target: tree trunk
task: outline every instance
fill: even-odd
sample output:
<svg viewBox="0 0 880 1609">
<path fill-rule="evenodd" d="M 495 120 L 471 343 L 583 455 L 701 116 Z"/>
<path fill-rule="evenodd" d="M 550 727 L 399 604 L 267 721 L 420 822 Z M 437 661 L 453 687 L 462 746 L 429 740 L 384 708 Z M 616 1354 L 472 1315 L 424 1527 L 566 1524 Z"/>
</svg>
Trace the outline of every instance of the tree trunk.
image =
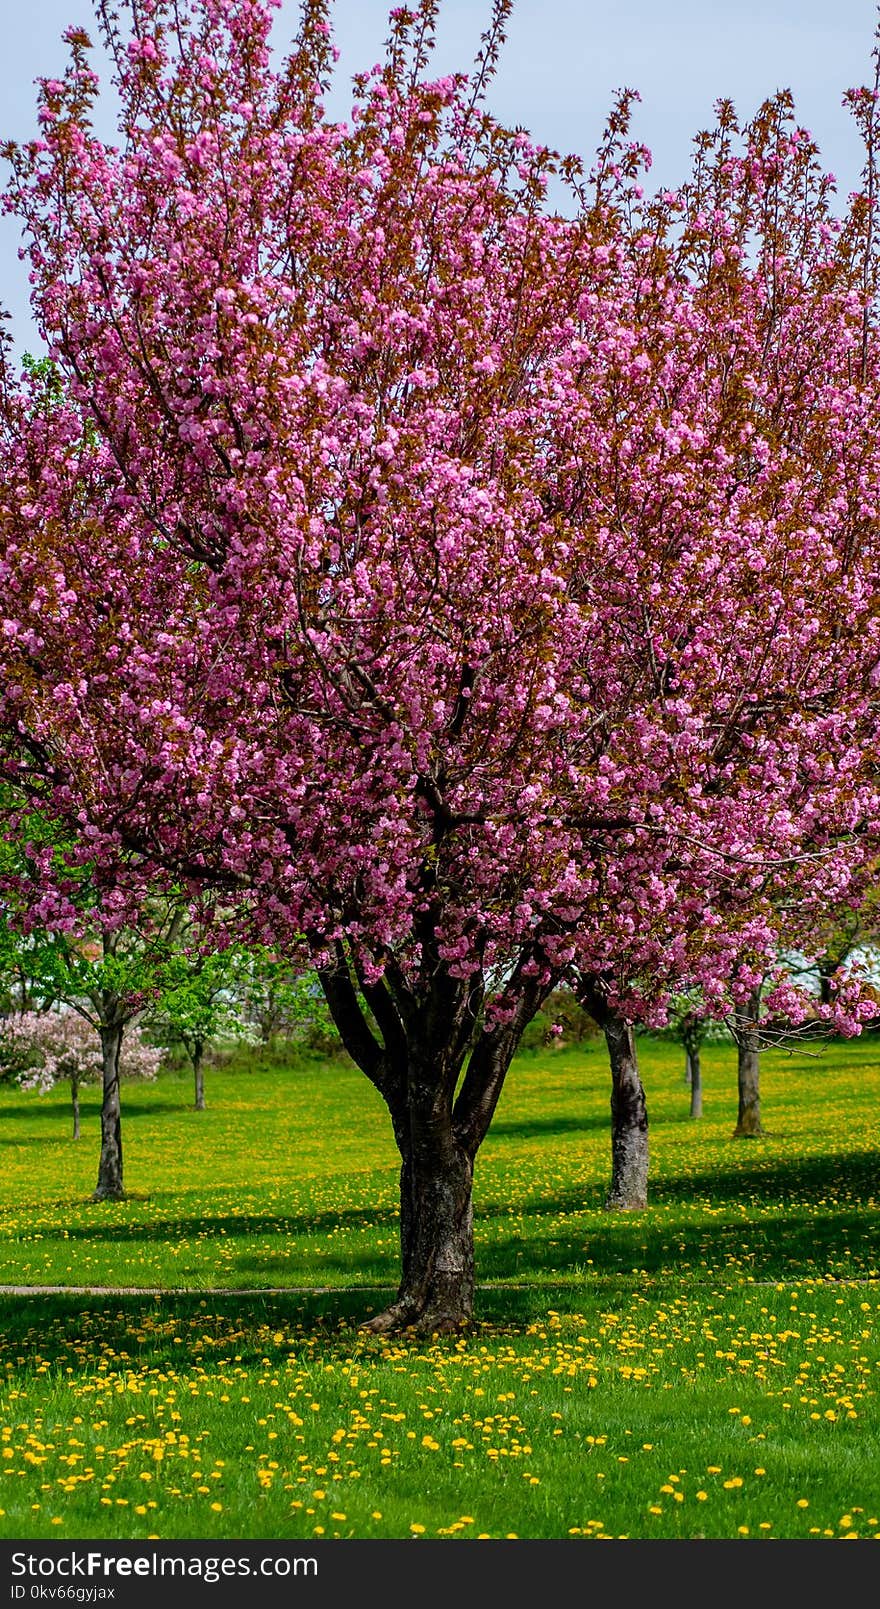
<svg viewBox="0 0 880 1609">
<path fill-rule="evenodd" d="M 691 1095 L 689 1115 L 691 1119 L 702 1118 L 703 1106 L 700 1051 L 699 1047 L 692 1047 L 688 1052 L 688 1059 L 690 1071 L 690 1083 Z"/>
<path fill-rule="evenodd" d="M 74 1077 L 71 1081 L 72 1106 L 73 1116 L 73 1139 L 77 1140 L 81 1137 L 79 1094 L 79 1086 L 77 1081 Z"/>
<path fill-rule="evenodd" d="M 611 1109 L 612 1143 L 612 1179 L 605 1205 L 606 1210 L 640 1210 L 646 1207 L 649 1162 L 648 1119 L 644 1092 L 639 1073 L 636 1046 L 632 1026 L 608 1001 L 608 980 L 584 973 L 578 980 L 577 999 L 604 1031 L 610 1059 L 612 1079 Z"/>
<path fill-rule="evenodd" d="M 194 1076 L 194 1101 L 195 1109 L 201 1111 L 206 1109 L 203 1064 L 204 1042 L 198 1039 L 194 1045 L 192 1053 L 192 1061 Z"/>
<path fill-rule="evenodd" d="M 436 1142 L 413 1145 L 401 1164 L 400 1183 L 401 1280 L 395 1302 L 366 1327 L 381 1332 L 413 1326 L 423 1333 L 451 1333 L 463 1327 L 472 1319 L 474 1296 L 474 1256 L 472 1196 L 473 1160 L 449 1132 Z"/>
<path fill-rule="evenodd" d="M 631 1024 L 615 1011 L 608 1009 L 602 1024 L 608 1046 L 612 1077 L 611 1113 L 612 1121 L 612 1177 L 610 1190 L 605 1203 L 606 1210 L 640 1210 L 646 1207 L 649 1158 L 648 1123 L 645 1096 L 639 1073 L 635 1040 Z"/>
<path fill-rule="evenodd" d="M 761 995 L 759 989 L 753 993 L 745 1007 L 736 1011 L 738 1050 L 738 1118 L 733 1137 L 749 1138 L 761 1136 L 765 1132 L 761 1124 L 759 1074 L 759 1042 L 758 1025 Z"/>
<path fill-rule="evenodd" d="M 119 1065 L 123 1034 L 122 1025 L 101 1026 L 102 1065 L 101 1152 L 97 1185 L 92 1200 L 120 1199 L 124 1196 L 119 1073 Z"/>
<path fill-rule="evenodd" d="M 415 1046 L 406 1069 L 406 1101 L 392 1114 L 395 1137 L 401 1154 L 400 1189 L 401 1279 L 395 1302 L 366 1326 L 380 1333 L 413 1326 L 423 1333 L 450 1333 L 463 1327 L 472 1319 L 474 1296 L 473 1187 L 474 1151 L 456 1134 L 451 1103 L 457 1079 L 450 1066 L 444 1067 L 443 1047 L 437 1047 L 433 1066 L 424 1066 Z"/>
<path fill-rule="evenodd" d="M 479 972 L 466 979 L 450 977 L 433 948 L 433 930 L 426 919 L 424 942 L 425 971 L 414 989 L 391 961 L 384 979 L 373 982 L 339 940 L 332 962 L 318 972 L 322 987 L 345 1048 L 386 1101 L 401 1158 L 400 1193 L 401 1280 L 395 1301 L 364 1326 L 380 1334 L 411 1328 L 423 1333 L 449 1333 L 468 1325 L 474 1303 L 473 1182 L 474 1160 L 490 1124 L 510 1062 L 524 1030 L 556 980 L 549 968 L 539 973 L 527 951 L 509 979 L 502 1004 L 507 1008 L 492 1027 L 481 1023 L 484 984 Z M 353 971 L 372 1018 L 368 1021 L 353 984 Z"/>
<path fill-rule="evenodd" d="M 692 1061 L 690 1048 L 686 1044 L 685 1051 L 684 1084 L 689 1087 L 692 1086 Z"/>
</svg>

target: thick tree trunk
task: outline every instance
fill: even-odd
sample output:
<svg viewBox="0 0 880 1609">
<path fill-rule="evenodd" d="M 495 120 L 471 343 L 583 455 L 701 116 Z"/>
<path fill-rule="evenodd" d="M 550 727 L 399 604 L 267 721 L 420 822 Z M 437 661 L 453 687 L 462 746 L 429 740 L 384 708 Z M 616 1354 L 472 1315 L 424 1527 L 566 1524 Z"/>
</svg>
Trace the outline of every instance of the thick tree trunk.
<svg viewBox="0 0 880 1609">
<path fill-rule="evenodd" d="M 472 1195 L 474 1156 L 456 1134 L 451 1109 L 455 1078 L 442 1069 L 442 1049 L 436 1057 L 440 1073 L 423 1072 L 411 1058 L 407 1073 L 407 1101 L 394 1122 L 395 1135 L 401 1155 L 400 1200 L 401 1281 L 395 1302 L 366 1326 L 380 1332 L 413 1326 L 423 1333 L 450 1333 L 466 1325 L 472 1319 L 474 1295 L 474 1259 Z"/>
<path fill-rule="evenodd" d="M 733 1137 L 747 1138 L 759 1137 L 765 1132 L 761 1124 L 759 1072 L 759 1039 L 758 1026 L 760 1006 L 760 991 L 756 991 L 750 998 L 746 1006 L 736 1012 L 738 1051 L 738 1118 Z"/>
<path fill-rule="evenodd" d="M 648 1119 L 644 1092 L 639 1073 L 636 1047 L 632 1026 L 615 1011 L 608 1009 L 602 1025 L 608 1047 L 612 1076 L 611 1115 L 612 1119 L 612 1177 L 610 1190 L 605 1203 L 606 1210 L 640 1210 L 646 1206 L 649 1162 Z"/>
<path fill-rule="evenodd" d="M 79 1088 L 77 1080 L 72 1078 L 71 1086 L 73 1121 L 73 1139 L 77 1140 L 81 1137 L 79 1094 Z"/>
<path fill-rule="evenodd" d="M 123 1034 L 122 1026 L 101 1027 L 102 1067 L 101 1151 L 97 1185 L 92 1200 L 120 1199 L 124 1196 L 119 1073 L 119 1065 Z"/>
<path fill-rule="evenodd" d="M 202 1041 L 196 1041 L 192 1054 L 192 1061 L 194 1076 L 194 1101 L 195 1109 L 200 1111 L 206 1109 L 203 1062 L 204 1045 Z"/>
<path fill-rule="evenodd" d="M 703 1107 L 700 1052 L 699 1047 L 692 1047 L 688 1052 L 688 1060 L 690 1072 L 690 1085 L 691 1095 L 689 1115 L 691 1119 L 697 1119 L 702 1117 Z"/>
<path fill-rule="evenodd" d="M 411 1328 L 423 1333 L 449 1333 L 470 1323 L 474 1304 L 473 1182 L 474 1160 L 490 1124 L 512 1056 L 524 1030 L 555 981 L 551 972 L 539 973 L 527 951 L 507 986 L 508 1011 L 494 1026 L 481 1026 L 484 982 L 479 972 L 468 979 L 450 977 L 436 954 L 416 990 L 390 962 L 385 979 L 372 982 L 338 940 L 333 961 L 318 973 L 334 1021 L 347 1049 L 387 1103 L 401 1160 L 400 1187 L 401 1280 L 395 1301 L 364 1326 L 380 1334 Z M 352 971 L 373 1019 L 368 1021 L 354 988 Z M 432 929 L 425 927 L 425 954 L 431 957 Z"/>
<path fill-rule="evenodd" d="M 380 1332 L 413 1326 L 423 1333 L 451 1333 L 463 1327 L 472 1319 L 474 1296 L 474 1256 L 472 1196 L 473 1160 L 449 1133 L 437 1146 L 418 1145 L 402 1162 L 400 1180 L 401 1281 L 395 1302 L 366 1326 Z"/>
</svg>

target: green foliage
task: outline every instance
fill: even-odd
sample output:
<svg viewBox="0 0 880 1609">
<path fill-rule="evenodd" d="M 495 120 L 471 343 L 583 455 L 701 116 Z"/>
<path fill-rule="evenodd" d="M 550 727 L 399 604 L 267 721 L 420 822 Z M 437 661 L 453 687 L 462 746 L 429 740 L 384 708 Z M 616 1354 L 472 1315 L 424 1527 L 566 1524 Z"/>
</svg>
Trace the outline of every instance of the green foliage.
<svg viewBox="0 0 880 1609">
<path fill-rule="evenodd" d="M 0 1018 L 8 1016 L 16 1011 L 28 1009 L 31 1003 L 28 970 L 22 963 L 22 938 L 9 925 L 0 913 Z"/>
<path fill-rule="evenodd" d="M 31 997 L 43 1008 L 56 1001 L 69 1004 L 95 1026 L 111 1016 L 126 1022 L 141 1014 L 159 993 L 161 976 L 173 951 L 175 909 L 157 902 L 152 910 L 143 912 L 140 926 L 111 931 L 85 927 L 75 933 L 53 933 L 39 927 L 19 936 L 12 928 L 7 930 L 18 973 Z"/>
<path fill-rule="evenodd" d="M 40 1010 L 55 1002 L 67 1002 L 95 1025 L 111 1014 L 125 1021 L 139 1015 L 159 991 L 159 974 L 175 951 L 186 915 L 186 904 L 179 897 L 162 895 L 133 899 L 125 886 L 125 865 L 117 868 L 118 887 L 107 888 L 72 837 L 41 809 L 19 810 L 8 788 L 0 787 L 0 811 L 6 829 L 0 839 L 0 887 L 2 891 L 2 921 L 0 925 L 0 993 L 20 1010 L 31 1004 Z M 57 895 L 59 918 L 50 926 L 40 919 L 38 866 L 48 859 Z M 124 921 L 120 919 L 118 900 L 123 900 Z"/>
<path fill-rule="evenodd" d="M 601 1031 L 593 1019 L 570 991 L 564 988 L 558 988 L 549 995 L 542 1009 L 536 1015 L 526 1029 L 520 1044 L 521 1050 L 533 1051 L 545 1048 L 554 1043 L 560 1046 L 578 1046 L 601 1036 Z"/>
<path fill-rule="evenodd" d="M 668 1023 L 665 1029 L 658 1030 L 659 1034 L 674 1040 L 690 1052 L 696 1052 L 705 1044 L 729 1044 L 732 1036 L 725 1024 L 705 1014 L 701 996 L 695 992 L 681 992 L 672 996 L 670 1001 Z"/>
<path fill-rule="evenodd" d="M 47 354 L 38 358 L 26 351 L 21 358 L 22 371 L 30 382 L 33 413 L 48 416 L 65 401 L 63 380 L 54 361 Z M 83 443 L 88 447 L 94 447 L 99 441 L 99 435 L 94 419 L 80 415 Z"/>
<path fill-rule="evenodd" d="M 294 969 L 287 960 L 264 947 L 255 946 L 238 953 L 234 987 L 242 1020 L 249 1025 L 261 1043 L 266 1044 L 276 1038 L 289 1039 L 319 1054 L 335 1055 L 342 1048 L 315 974 Z"/>
<path fill-rule="evenodd" d="M 208 953 L 175 951 L 157 968 L 156 983 L 159 993 L 151 1014 L 151 1027 L 164 1041 L 181 1043 L 190 1057 L 200 1055 L 205 1045 L 218 1038 L 232 1039 L 249 1037 L 249 1027 L 242 1019 L 239 1003 L 234 993 L 244 955 L 233 948 Z"/>
<path fill-rule="evenodd" d="M 30 379 L 35 395 L 47 408 L 57 405 L 63 397 L 63 386 L 57 367 L 51 358 L 47 355 L 37 358 L 29 352 L 25 352 L 22 357 L 22 370 Z"/>
</svg>

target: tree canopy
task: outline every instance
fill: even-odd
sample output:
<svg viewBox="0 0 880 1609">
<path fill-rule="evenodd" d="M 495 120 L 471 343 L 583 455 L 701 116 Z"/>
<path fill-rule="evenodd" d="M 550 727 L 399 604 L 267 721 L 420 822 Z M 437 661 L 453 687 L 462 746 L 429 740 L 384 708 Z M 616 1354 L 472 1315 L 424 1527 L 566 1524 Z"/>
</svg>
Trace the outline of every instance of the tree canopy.
<svg viewBox="0 0 880 1609">
<path fill-rule="evenodd" d="M 491 118 L 484 101 L 509 6 L 498 3 L 474 73 L 430 78 L 434 0 L 393 12 L 386 61 L 356 78 L 350 121 L 331 121 L 322 100 L 333 57 L 326 5 L 308 0 L 290 57 L 273 64 L 268 0 L 144 0 L 96 10 L 117 70 L 119 144 L 99 141 L 89 119 L 96 87 L 86 34 L 73 28 L 65 78 L 41 81 L 41 138 L 9 153 L 14 174 L 7 204 L 23 222 L 36 313 L 61 385 L 47 401 L 44 376 L 5 372 L 0 500 L 4 776 L 17 789 L 78 826 L 97 865 L 132 853 L 144 873 L 221 888 L 263 940 L 314 960 L 345 1044 L 387 1100 L 403 1161 L 403 1289 L 386 1322 L 456 1323 L 470 1308 L 470 1174 L 520 1032 L 557 980 L 574 971 L 625 1008 L 688 981 L 720 999 L 736 959 L 743 999 L 775 950 L 780 882 L 840 902 L 880 827 L 875 749 L 880 673 L 874 90 L 851 97 L 870 152 L 867 185 L 836 218 L 831 185 L 783 93 L 742 128 L 725 102 L 683 188 L 648 198 L 623 96 L 590 175 Z M 569 212 L 548 203 L 551 174 L 569 184 Z"/>
</svg>

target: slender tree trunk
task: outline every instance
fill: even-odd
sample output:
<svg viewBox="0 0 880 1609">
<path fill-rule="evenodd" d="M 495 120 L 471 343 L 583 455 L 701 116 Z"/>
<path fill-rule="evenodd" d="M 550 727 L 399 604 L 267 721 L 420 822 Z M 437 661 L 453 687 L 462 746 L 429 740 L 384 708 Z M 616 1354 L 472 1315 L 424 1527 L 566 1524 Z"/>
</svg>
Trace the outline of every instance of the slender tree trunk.
<svg viewBox="0 0 880 1609">
<path fill-rule="evenodd" d="M 120 1199 L 124 1196 L 119 1067 L 123 1030 L 121 1025 L 101 1027 L 102 1066 L 101 1152 L 97 1185 L 92 1200 Z"/>
<path fill-rule="evenodd" d="M 684 1084 L 689 1087 L 692 1085 L 692 1060 L 690 1048 L 686 1045 L 685 1051 Z"/>
<path fill-rule="evenodd" d="M 632 1025 L 615 1011 L 608 1009 L 603 1026 L 611 1064 L 612 1082 L 611 1107 L 612 1129 L 612 1179 L 605 1210 L 639 1210 L 646 1207 L 649 1161 L 648 1120 L 644 1091 L 639 1073 L 636 1047 Z"/>
<path fill-rule="evenodd" d="M 206 1109 L 203 1064 L 204 1042 L 200 1040 L 196 1040 L 193 1047 L 192 1056 L 192 1061 L 194 1076 L 194 1101 L 195 1109 L 200 1111 Z"/>
<path fill-rule="evenodd" d="M 636 1046 L 632 1025 L 608 1003 L 607 988 L 603 981 L 591 975 L 581 975 L 576 997 L 603 1030 L 608 1048 L 612 1078 L 611 1111 L 612 1179 L 605 1205 L 606 1210 L 639 1210 L 646 1207 L 649 1164 L 648 1118 L 644 1091 L 639 1072 Z"/>
<path fill-rule="evenodd" d="M 697 1119 L 702 1117 L 703 1109 L 703 1100 L 701 1070 L 700 1050 L 697 1045 L 688 1051 L 688 1059 L 691 1073 L 690 1082 L 691 1095 L 689 1115 L 691 1119 Z"/>
<path fill-rule="evenodd" d="M 761 1124 L 759 1072 L 759 1039 L 758 1026 L 761 995 L 759 989 L 753 993 L 745 1007 L 736 1012 L 738 1048 L 738 1118 L 733 1137 L 745 1138 L 758 1137 L 765 1132 Z"/>
<path fill-rule="evenodd" d="M 73 1139 L 78 1140 L 81 1136 L 79 1093 L 79 1086 L 77 1078 L 72 1078 L 71 1083 L 72 1106 L 73 1118 Z"/>
</svg>

